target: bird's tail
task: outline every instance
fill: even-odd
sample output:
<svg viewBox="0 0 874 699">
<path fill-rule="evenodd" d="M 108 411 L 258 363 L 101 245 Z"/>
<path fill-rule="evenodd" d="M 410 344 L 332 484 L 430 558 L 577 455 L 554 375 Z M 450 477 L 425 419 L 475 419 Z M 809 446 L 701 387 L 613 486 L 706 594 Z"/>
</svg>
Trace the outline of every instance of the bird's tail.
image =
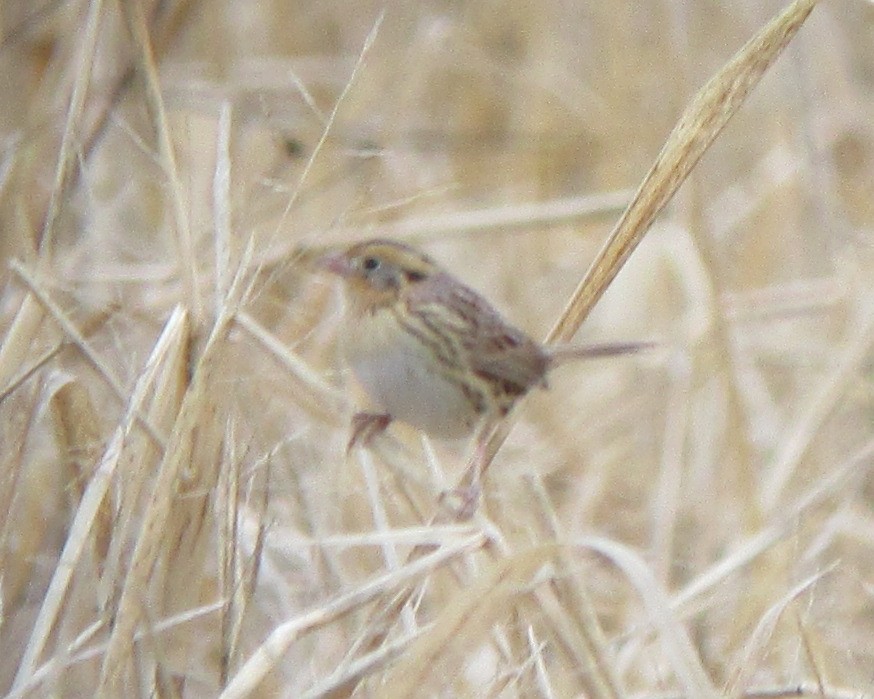
<svg viewBox="0 0 874 699">
<path fill-rule="evenodd" d="M 605 343 L 585 345 L 560 345 L 548 346 L 546 350 L 552 367 L 576 360 L 600 358 L 635 353 L 651 349 L 656 346 L 656 342 L 639 341 L 641 342 Z"/>
</svg>

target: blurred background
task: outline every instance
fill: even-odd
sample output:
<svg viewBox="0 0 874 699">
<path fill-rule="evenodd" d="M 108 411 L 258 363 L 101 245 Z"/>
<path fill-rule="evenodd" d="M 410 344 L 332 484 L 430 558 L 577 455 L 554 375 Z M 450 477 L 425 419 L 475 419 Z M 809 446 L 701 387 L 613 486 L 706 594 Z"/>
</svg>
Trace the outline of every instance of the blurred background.
<svg viewBox="0 0 874 699">
<path fill-rule="evenodd" d="M 0 509 L 6 513 L 0 540 L 0 690 L 35 696 L 76 696 L 95 688 L 116 620 L 129 612 L 143 636 L 127 648 L 119 695 L 214 696 L 277 624 L 401 565 L 415 543 L 456 541 L 459 532 L 423 533 L 443 491 L 457 482 L 469 445 L 428 443 L 400 425 L 366 454 L 344 455 L 349 416 L 360 401 L 334 341 L 343 303 L 333 281 L 311 273 L 307 251 L 379 235 L 419 245 L 536 338 L 548 332 L 693 94 L 783 6 L 779 2 L 359 1 L 123 0 L 119 3 L 4 1 L 0 9 Z M 657 340 L 654 352 L 564 367 L 519 409 L 518 422 L 488 475 L 481 518 L 501 544 L 429 579 L 420 601 L 387 636 L 438 620 L 496 559 L 548 541 L 570 546 L 575 564 L 559 575 L 589 596 L 622 697 L 683 688 L 669 645 L 659 640 L 639 591 L 648 584 L 663 592 L 714 687 L 740 692 L 820 683 L 857 696 L 874 693 L 874 479 L 874 284 L 874 4 L 855 0 L 821 3 L 664 212 L 578 335 L 581 342 Z M 576 696 L 589 689 L 582 671 L 559 652 L 536 605 L 498 617 L 451 674 L 422 685 L 422 696 Z M 362 607 L 293 644 L 254 696 L 301 696 L 324 685 L 342 660 L 353 660 L 371 608 Z M 117 453 L 103 504 L 89 522 L 67 586 L 49 593 L 83 495 L 134 404 L 139 413 Z M 159 471 L 170 462 L 180 469 L 153 565 L 144 579 L 127 578 L 135 548 L 146 534 Z M 645 582 L 588 551 L 591 535 L 634 550 L 651 577 Z M 363 691 L 376 691 L 392 668 L 388 657 L 363 674 Z M 529 649 L 505 642 L 509 628 L 538 637 Z M 163 372 L 138 399 L 135 388 L 154 364 Z M 187 311 L 184 328 L 164 326 L 176 307 Z M 153 354 L 160 335 L 175 348 L 169 356 Z M 193 609 L 197 614 L 162 631 L 161 623 Z"/>
</svg>

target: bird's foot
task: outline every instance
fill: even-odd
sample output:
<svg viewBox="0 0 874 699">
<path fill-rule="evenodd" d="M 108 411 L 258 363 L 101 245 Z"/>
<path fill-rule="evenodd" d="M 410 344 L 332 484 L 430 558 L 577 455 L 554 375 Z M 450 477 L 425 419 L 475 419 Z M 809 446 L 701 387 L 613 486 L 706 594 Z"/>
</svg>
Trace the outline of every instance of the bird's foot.
<svg viewBox="0 0 874 699">
<path fill-rule="evenodd" d="M 353 415 L 351 423 L 351 435 L 347 445 L 347 453 L 351 452 L 354 447 L 358 445 L 367 446 L 373 438 L 384 431 L 392 421 L 392 417 L 388 414 L 384 413 L 374 413 L 360 412 Z"/>
<path fill-rule="evenodd" d="M 458 487 L 448 491 L 441 493 L 439 503 L 447 511 L 458 521 L 466 521 L 472 518 L 476 511 L 479 505 L 482 493 L 479 484 Z"/>
</svg>

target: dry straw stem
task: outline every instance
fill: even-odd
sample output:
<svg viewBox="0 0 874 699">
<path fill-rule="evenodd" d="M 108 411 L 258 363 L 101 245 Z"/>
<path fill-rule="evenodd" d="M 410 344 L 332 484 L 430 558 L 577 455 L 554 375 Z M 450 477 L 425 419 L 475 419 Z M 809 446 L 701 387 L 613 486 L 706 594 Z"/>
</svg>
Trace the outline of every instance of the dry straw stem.
<svg viewBox="0 0 874 699">
<path fill-rule="evenodd" d="M 364 64 L 366 56 L 374 45 L 385 15 L 385 9 L 377 17 L 363 44 L 351 73 L 328 118 L 324 125 L 320 138 L 301 172 L 297 184 L 294 188 L 278 221 L 274 237 L 279 237 L 280 232 L 303 189 L 315 162 L 326 142 L 340 108 L 356 80 L 357 75 Z"/>
<path fill-rule="evenodd" d="M 218 556 L 218 583 L 221 599 L 225 601 L 222 609 L 221 624 L 221 655 L 220 682 L 223 687 L 228 679 L 230 659 L 236 655 L 241 630 L 253 590 L 254 580 L 257 576 L 257 564 L 248 580 L 246 568 L 240 554 L 240 527 L 245 515 L 240 506 L 240 494 L 241 488 L 239 462 L 236 446 L 238 441 L 233 429 L 229 429 L 222 462 L 227 466 L 219 471 L 216 502 L 219 547 Z M 258 518 L 258 535 L 253 560 L 260 563 L 265 533 L 263 518 L 267 503 L 262 501 L 261 506 L 256 514 Z"/>
<path fill-rule="evenodd" d="M 156 130 L 161 162 L 169 188 L 174 218 L 177 248 L 179 255 L 179 270 L 185 295 L 189 302 L 196 322 L 200 318 L 202 309 L 198 291 L 197 268 L 191 231 L 185 202 L 169 128 L 148 27 L 142 9 L 141 0 L 120 0 L 120 8 L 137 53 L 135 63 L 144 80 L 145 98 L 151 121 Z"/>
<path fill-rule="evenodd" d="M 13 685 L 13 690 L 20 689 L 28 683 L 56 622 L 73 575 L 99 515 L 113 476 L 123 456 L 125 448 L 137 419 L 160 374 L 167 372 L 175 373 L 187 347 L 187 318 L 184 312 L 178 309 L 171 315 L 134 389 L 124 417 L 109 442 L 80 502 L 55 571 L 35 622 Z"/>
<path fill-rule="evenodd" d="M 347 696 L 349 687 L 353 687 L 367 677 L 384 668 L 388 668 L 392 662 L 406 652 L 413 642 L 420 638 L 433 627 L 425 626 L 391 641 L 385 643 L 375 651 L 362 655 L 352 662 L 341 666 L 332 674 L 303 693 L 300 699 L 322 699 Z"/>
<path fill-rule="evenodd" d="M 385 699 L 400 699 L 434 693 L 450 684 L 455 677 L 455 671 L 490 632 L 496 622 L 507 617 L 516 605 L 516 598 L 528 590 L 536 573 L 555 556 L 555 546 L 540 546 L 503 558 L 494 563 L 490 571 L 485 571 L 473 584 L 457 593 L 454 599 L 449 599 L 434 628 L 415 642 L 391 670 L 375 696 Z"/>
<path fill-rule="evenodd" d="M 41 231 L 36 242 L 41 270 L 49 269 L 52 261 L 55 226 L 65 199 L 77 180 L 80 170 L 76 165 L 80 157 L 87 158 L 105 128 L 113 108 L 130 83 L 135 70 L 132 66 L 121 74 L 109 100 L 96 118 L 90 123 L 86 123 L 84 109 L 98 42 L 103 13 L 103 0 L 90 0 L 84 26 L 83 37 L 75 67 L 72 94 L 65 118 L 62 138 L 58 153 L 54 179 Z M 28 295 L 19 308 L 0 348 L 0 388 L 9 389 L 7 383 L 11 375 L 29 349 L 42 319 L 42 308 Z M 170 12 L 163 12 L 166 3 L 157 3 L 153 22 L 164 45 L 191 4 L 193 0 L 183 0 Z M 4 45 L 15 37 L 11 36 L 4 38 Z M 12 391 L 4 389 L 4 395 Z"/>
<path fill-rule="evenodd" d="M 26 358 L 29 354 L 31 345 L 42 322 L 44 315 L 43 307 L 29 294 L 24 300 L 12 321 L 0 347 L 0 387 L 3 387 L 3 398 L 11 394 L 14 385 L 18 384 L 21 377 L 29 372 L 19 372 L 19 367 L 26 363 Z"/>
<path fill-rule="evenodd" d="M 727 684 L 726 697 L 743 697 L 744 689 L 749 683 L 758 668 L 759 662 L 767 655 L 769 643 L 776 631 L 777 624 L 791 603 L 816 584 L 820 579 L 834 571 L 837 567 L 837 562 L 825 569 L 810 576 L 795 586 L 771 607 L 762 617 L 748 641 L 731 679 Z"/>
<path fill-rule="evenodd" d="M 623 686 L 617 671 L 614 655 L 609 646 L 588 593 L 587 583 L 574 564 L 573 552 L 564 548 L 559 551 L 558 570 L 550 588 L 537 589 L 534 594 L 538 607 L 532 610 L 532 618 L 536 618 L 538 608 L 548 618 L 557 646 L 565 653 L 570 666 L 577 669 L 581 684 L 586 693 L 593 698 L 611 698 L 624 696 Z"/>
<path fill-rule="evenodd" d="M 311 369 L 307 363 L 244 311 L 240 311 L 234 316 L 235 323 L 258 343 L 275 359 L 281 364 L 295 384 L 297 390 L 296 395 L 308 408 L 325 421 L 338 423 L 338 416 L 349 414 L 349 407 L 345 395 L 325 382 L 319 374 Z"/>
<path fill-rule="evenodd" d="M 214 420 L 213 400 L 210 395 L 211 380 L 245 290 L 244 273 L 251 261 L 250 248 L 243 259 L 192 373 L 190 385 L 171 394 L 182 396 L 178 409 L 173 411 L 174 424 L 167 448 L 164 452 L 120 592 L 114 624 L 102 665 L 98 689 L 106 695 L 117 695 L 125 685 L 127 669 L 134 666 L 133 643 L 138 627 L 145 619 L 144 607 L 153 573 L 159 560 L 165 560 L 163 568 L 167 576 L 165 586 L 172 603 L 184 607 L 187 602 L 184 596 L 196 596 L 198 586 L 190 584 L 191 566 L 196 568 L 206 549 L 204 517 L 208 516 L 209 508 L 206 504 L 218 480 L 218 454 L 199 460 L 194 457 L 199 439 L 207 443 Z M 187 348 L 190 340 L 186 323 L 183 344 Z M 182 489 L 186 490 L 186 497 L 179 497 Z M 181 364 L 187 371 L 188 361 Z M 172 567 L 167 558 L 174 558 Z M 172 594 L 175 585 L 178 595 Z"/>
<path fill-rule="evenodd" d="M 431 239 L 445 239 L 455 236 L 464 236 L 480 232 L 507 232 L 516 229 L 530 230 L 532 227 L 586 222 L 621 213 L 635 193 L 631 189 L 619 191 L 555 199 L 545 202 L 536 202 L 476 210 L 471 210 L 424 217 L 409 217 L 396 222 L 384 224 L 381 228 L 380 235 L 390 238 L 397 238 L 414 242 L 421 242 Z M 338 240 L 348 240 L 356 231 L 344 231 L 338 233 Z"/>
<path fill-rule="evenodd" d="M 108 81 L 101 75 L 101 84 L 112 84 L 96 111 L 91 109 L 96 101 L 89 94 L 89 87 L 95 87 L 90 78 L 96 55 L 96 45 L 105 8 L 103 0 L 94 0 L 87 3 L 88 8 L 78 57 L 70 69 L 74 77 L 70 102 L 67 108 L 62 139 L 58 152 L 54 181 L 48 205 L 43 215 L 43 227 L 36 247 L 42 252 L 48 253 L 47 266 L 51 258 L 54 230 L 58 215 L 69 193 L 74 190 L 81 171 L 77 164 L 89 159 L 106 128 L 119 102 L 133 82 L 137 67 L 131 62 L 118 66 L 118 71 Z M 187 14 L 200 0 L 176 0 L 176 2 L 154 2 L 149 24 L 156 52 L 159 56 L 183 24 Z M 51 17 L 54 3 L 48 3 L 30 14 L 27 19 L 5 35 L 0 43 L 0 52 L 20 42 L 26 42 L 30 32 L 38 29 L 40 23 Z M 92 100 L 84 110 L 85 100 L 90 96 Z"/>
<path fill-rule="evenodd" d="M 223 102 L 220 109 L 216 147 L 216 162 L 213 179 L 213 192 L 215 264 L 215 307 L 219 307 L 228 290 L 233 279 L 233 271 L 231 264 L 232 221 L 230 192 L 231 182 L 231 163 L 230 150 L 232 111 L 230 103 Z"/>
<path fill-rule="evenodd" d="M 706 596 L 730 578 L 742 571 L 795 529 L 800 518 L 807 516 L 815 509 L 846 492 L 850 483 L 863 481 L 874 468 L 874 440 L 873 439 L 826 479 L 819 482 L 768 526 L 739 544 L 715 564 L 687 584 L 666 603 L 655 580 L 632 552 L 612 542 L 598 539 L 587 540 L 579 544 L 607 556 L 623 569 L 629 579 L 633 581 L 651 612 L 650 617 L 656 624 L 668 651 L 673 653 L 680 662 L 688 662 L 689 656 L 681 635 L 683 630 L 675 628 L 676 619 L 689 618 L 706 606 Z M 767 637 L 779 615 L 791 601 L 834 568 L 830 566 L 796 586 L 762 616 L 756 629 L 745 644 L 745 651 L 732 670 L 733 679 L 730 685 L 735 696 L 753 696 L 745 687 L 752 671 L 747 662 L 767 651 Z M 637 644 L 646 641 L 649 635 L 631 630 L 632 643 Z M 680 639 L 681 647 L 676 647 L 676 638 Z"/>
<path fill-rule="evenodd" d="M 762 491 L 763 505 L 766 511 L 773 511 L 781 500 L 783 494 L 824 423 L 837 409 L 848 388 L 858 379 L 858 369 L 864 362 L 874 344 L 874 312 L 869 303 L 858 309 L 858 321 L 852 324 L 852 335 L 834 361 L 834 366 L 829 375 L 822 380 L 806 405 L 795 425 L 766 469 L 768 477 Z"/>
<path fill-rule="evenodd" d="M 113 103 L 122 93 L 131 73 L 122 77 L 115 92 L 114 97 L 91 127 L 87 135 L 88 126 L 84 122 L 84 109 L 98 42 L 103 13 L 103 0 L 90 0 L 84 26 L 83 37 L 74 72 L 73 89 L 64 124 L 64 129 L 55 170 L 54 182 L 36 247 L 40 251 L 39 260 L 40 270 L 50 269 L 53 253 L 54 232 L 62 205 L 79 172 L 76 165 L 82 153 L 87 155 L 106 123 Z M 29 295 L 21 305 L 0 349 L 0 387 L 5 387 L 12 367 L 20 366 L 20 359 L 30 346 L 42 318 L 40 308 Z"/>
<path fill-rule="evenodd" d="M 85 484 L 90 480 L 97 463 L 101 441 L 100 421 L 89 394 L 83 382 L 67 374 L 55 375 L 56 381 L 48 383 L 52 388 L 49 403 L 51 407 L 55 437 L 61 453 L 67 461 L 68 475 L 72 482 L 71 491 L 73 502 L 81 502 Z M 104 500 L 100 507 L 94 534 L 94 559 L 101 568 L 108 550 L 112 528 L 112 510 L 108 501 Z"/>
<path fill-rule="evenodd" d="M 70 339 L 64 338 L 45 351 L 28 366 L 17 375 L 11 379 L 4 389 L 0 393 L 0 404 L 4 401 L 48 363 L 59 355 L 64 348 L 75 344 Z M 89 319 L 81 331 L 82 337 L 87 338 L 103 326 L 106 321 L 111 317 L 113 309 L 107 309 L 101 311 Z M 21 320 L 20 316 L 16 318 L 16 322 Z"/>
<path fill-rule="evenodd" d="M 632 198 L 633 190 L 619 190 L 611 192 L 552 199 L 545 202 L 516 203 L 510 206 L 463 210 L 442 215 L 438 214 L 421 217 L 406 217 L 398 221 L 388 222 L 380 225 L 380 237 L 405 240 L 415 244 L 437 239 L 442 240 L 474 234 L 500 231 L 504 233 L 514 230 L 529 230 L 533 227 L 588 223 L 621 213 Z M 287 261 L 290 255 L 299 257 L 301 262 L 308 263 L 336 247 L 330 244 L 319 247 L 305 247 L 295 243 L 293 247 L 280 245 L 274 250 L 270 249 L 261 262 L 265 265 Z M 360 238 L 368 233 L 357 227 L 333 229 L 329 238 L 347 245 L 349 240 Z"/>
<path fill-rule="evenodd" d="M 740 544 L 716 564 L 687 584 L 674 598 L 673 605 L 685 614 L 692 614 L 694 602 L 767 551 L 778 541 L 793 531 L 799 519 L 832 498 L 839 497 L 849 489 L 848 485 L 853 481 L 861 481 L 868 476 L 874 467 L 874 440 L 870 440 L 847 461 L 835 469 L 833 473 L 817 482 L 815 486 L 801 496 L 794 505 L 787 507 L 771 520 L 769 525 Z"/>
<path fill-rule="evenodd" d="M 706 151 L 804 22 L 816 4 L 816 0 L 795 0 L 756 35 L 696 94 L 672 131 L 650 170 L 644 178 L 633 200 L 622 215 L 546 338 L 547 343 L 558 343 L 570 341 L 650 227 Z M 484 455 L 481 470 L 486 470 L 508 434 L 511 422 L 501 422 L 495 430 L 486 432 L 479 451 Z M 470 481 L 472 476 L 467 474 L 464 481 Z"/>
<path fill-rule="evenodd" d="M 41 263 L 45 269 L 50 266 L 53 252 L 54 230 L 61 207 L 75 170 L 80 142 L 80 129 L 88 87 L 91 81 L 91 73 L 94 63 L 103 11 L 103 0 L 92 0 L 89 5 L 73 86 L 73 91 L 67 115 L 62 141 L 59 151 L 54 183 L 41 234 L 37 243 L 37 247 L 41 253 Z"/>
<path fill-rule="evenodd" d="M 260 647 L 256 650 L 236 673 L 220 696 L 223 699 L 241 699 L 251 693 L 282 658 L 290 645 L 307 633 L 322 627 L 413 581 L 423 578 L 465 554 L 482 548 L 488 541 L 483 533 L 477 533 L 458 542 L 445 545 L 434 552 L 402 567 L 361 585 L 356 589 L 337 598 L 325 605 L 314 609 L 277 626 Z"/>
<path fill-rule="evenodd" d="M 125 388 L 109 368 L 108 363 L 103 360 L 87 341 L 83 332 L 78 329 L 75 324 L 52 299 L 48 292 L 42 286 L 28 269 L 17 260 L 12 260 L 11 269 L 27 287 L 30 293 L 25 302 L 25 306 L 33 298 L 52 316 L 72 343 L 73 343 L 110 388 L 114 396 L 124 405 L 127 401 Z M 165 441 L 158 431 L 145 417 L 136 415 L 137 422 L 160 449 L 164 447 Z M 17 316 L 16 323 L 21 319 Z"/>
<path fill-rule="evenodd" d="M 27 696 L 33 696 L 33 692 L 53 673 L 58 673 L 63 667 L 70 667 L 96 659 L 103 655 L 106 649 L 106 643 L 99 643 L 86 647 L 93 637 L 101 631 L 103 625 L 102 621 L 93 624 L 82 631 L 67 649 L 67 656 L 54 656 L 34 671 L 27 683 L 4 696 L 4 699 L 21 699 Z M 225 604 L 223 600 L 208 605 L 188 610 L 184 613 L 165 618 L 150 628 L 138 631 L 134 641 L 138 643 L 148 635 L 158 636 L 181 626 L 187 625 L 203 617 L 208 616 L 220 611 Z"/>
<path fill-rule="evenodd" d="M 550 587 L 535 590 L 534 595 L 541 611 L 549 621 L 558 647 L 564 652 L 571 666 L 575 668 L 585 691 L 589 696 L 611 698 L 624 696 L 621 682 L 615 668 L 615 663 L 588 592 L 588 586 L 577 571 L 573 552 L 564 547 L 558 550 L 555 567 L 557 571 Z M 531 503 L 536 507 L 544 537 L 556 542 L 562 538 L 560 521 L 540 478 L 533 476 L 528 478 Z"/>
<path fill-rule="evenodd" d="M 605 539 L 594 538 L 578 542 L 581 548 L 590 550 L 609 559 L 623 571 L 627 579 L 635 586 L 648 612 L 648 617 L 655 626 L 671 668 L 689 696 L 700 697 L 715 697 L 720 696 L 706 672 L 696 649 L 671 606 L 667 597 L 651 573 L 648 565 L 631 549 L 616 542 Z"/>
<path fill-rule="evenodd" d="M 133 660 L 131 650 L 136 629 L 143 618 L 143 596 L 159 556 L 168 554 L 165 543 L 186 537 L 190 521 L 174 509 L 180 484 L 183 480 L 191 484 L 202 484 L 201 493 L 209 493 L 215 480 L 215 461 L 204 464 L 192 459 L 197 432 L 206 430 L 205 418 L 211 414 L 211 403 L 208 391 L 213 370 L 224 343 L 236 305 L 232 300 L 237 298 L 241 280 L 237 277 L 229 295 L 230 299 L 223 308 L 207 340 L 179 409 L 168 445 L 163 457 L 125 579 L 111 636 L 102 667 L 99 688 L 103 693 L 114 694 L 122 687 L 125 670 Z M 203 524 L 194 522 L 193 527 L 198 530 Z"/>
<path fill-rule="evenodd" d="M 833 688 L 807 684 L 802 684 L 789 687 L 763 687 L 749 690 L 739 696 L 744 699 L 872 699 L 872 695 L 864 693 L 854 689 Z M 689 699 L 688 694 L 666 693 L 649 693 L 642 695 L 635 695 L 634 699 Z"/>
<path fill-rule="evenodd" d="M 550 554 L 556 572 L 551 587 L 537 586 L 532 592 L 537 601 L 536 609 L 524 598 L 520 598 L 522 604 L 511 608 L 516 611 L 526 610 L 532 612 L 532 619 L 542 619 L 548 622 L 547 629 L 553 636 L 557 647 L 565 654 L 569 667 L 574 668 L 573 681 L 579 691 L 595 699 L 612 699 L 624 696 L 624 692 L 613 668 L 614 664 L 592 606 L 581 587 L 566 584 L 564 579 L 572 574 L 573 567 L 570 552 L 563 547 L 551 547 Z M 364 638 L 358 645 L 365 650 L 375 649 L 384 642 L 396 620 L 416 593 L 414 587 L 408 587 L 380 604 L 366 626 Z M 524 554 L 513 554 L 507 545 L 497 539 L 494 547 L 488 548 L 496 564 Z M 454 603 L 443 607 L 441 619 L 448 618 L 447 624 L 451 627 L 456 616 Z M 481 512 L 477 512 L 478 524 L 484 530 L 500 531 Z M 407 560 L 415 560 L 431 550 L 428 545 L 419 545 L 410 554 Z M 457 598 L 463 606 L 468 598 L 465 594 Z M 447 513 L 441 512 L 433 522 L 440 522 Z M 351 691 L 354 685 L 341 686 L 343 692 Z M 472 567 L 478 567 L 468 556 L 465 561 Z M 483 594 L 480 601 L 491 600 L 492 596 Z M 422 643 L 430 643 L 430 633 L 423 638 Z M 452 643 L 457 643 L 457 637 L 451 635 Z M 516 655 L 524 658 L 526 654 L 520 651 Z"/>
</svg>

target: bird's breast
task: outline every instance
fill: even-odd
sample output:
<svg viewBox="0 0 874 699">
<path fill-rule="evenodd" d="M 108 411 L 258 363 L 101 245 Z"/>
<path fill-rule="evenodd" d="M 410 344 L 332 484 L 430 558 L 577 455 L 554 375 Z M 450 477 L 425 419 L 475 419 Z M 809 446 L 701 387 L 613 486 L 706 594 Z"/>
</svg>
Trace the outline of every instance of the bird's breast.
<svg viewBox="0 0 874 699">
<path fill-rule="evenodd" d="M 438 356 L 428 338 L 406 328 L 400 310 L 392 306 L 349 319 L 342 338 L 347 359 L 357 379 L 376 406 L 396 419 L 407 423 L 435 437 L 459 437 L 471 432 L 486 408 L 485 398 L 465 378 L 464 368 L 456 362 L 448 361 L 446 356 Z"/>
</svg>

